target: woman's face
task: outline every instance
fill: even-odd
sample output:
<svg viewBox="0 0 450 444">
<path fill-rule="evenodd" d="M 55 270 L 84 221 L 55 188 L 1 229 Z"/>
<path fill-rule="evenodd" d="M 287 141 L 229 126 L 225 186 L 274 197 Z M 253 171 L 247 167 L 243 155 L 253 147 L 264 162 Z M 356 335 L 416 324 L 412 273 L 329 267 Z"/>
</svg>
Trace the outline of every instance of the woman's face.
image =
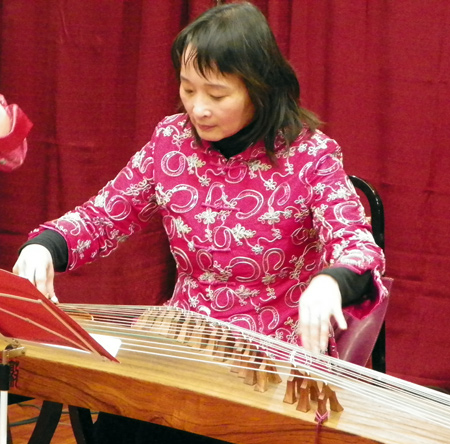
<svg viewBox="0 0 450 444">
<path fill-rule="evenodd" d="M 182 64 L 180 74 L 180 97 L 192 123 L 201 139 L 214 142 L 233 135 L 249 124 L 253 118 L 255 110 L 243 81 L 236 75 L 225 75 L 215 71 L 208 72 L 206 77 L 202 76 L 195 68 L 191 58 L 183 58 L 188 61 Z"/>
</svg>

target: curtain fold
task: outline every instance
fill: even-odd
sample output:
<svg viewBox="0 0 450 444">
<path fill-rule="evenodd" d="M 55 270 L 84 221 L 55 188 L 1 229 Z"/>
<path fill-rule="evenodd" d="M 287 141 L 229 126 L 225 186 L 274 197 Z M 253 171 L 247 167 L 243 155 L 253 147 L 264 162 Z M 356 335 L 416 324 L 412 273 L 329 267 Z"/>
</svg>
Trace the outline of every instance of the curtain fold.
<svg viewBox="0 0 450 444">
<path fill-rule="evenodd" d="M 385 207 L 387 274 L 395 279 L 387 321 L 387 372 L 418 383 L 450 388 L 450 362 L 446 336 L 447 317 L 450 312 L 449 235 L 450 191 L 448 144 L 450 140 L 449 74 L 450 70 L 450 4 L 445 0 L 414 1 L 364 0 L 353 2 L 329 0 L 253 0 L 269 19 L 279 44 L 300 77 L 303 105 L 316 112 L 325 123 L 323 130 L 341 144 L 347 172 L 367 179 L 379 190 Z M 170 49 L 174 36 L 191 20 L 217 2 L 210 0 L 129 0 L 125 1 L 33 0 L 0 1 L 0 91 L 10 103 L 18 103 L 35 124 L 29 138 L 29 154 L 23 166 L 12 173 L 0 175 L 0 268 L 11 269 L 28 232 L 41 222 L 61 215 L 98 191 L 151 136 L 154 126 L 162 117 L 178 110 L 178 87 L 170 62 Z M 56 290 L 61 301 L 156 304 L 168 297 L 174 280 L 174 266 L 159 219 L 155 219 L 147 231 L 127 241 L 113 255 L 75 272 L 57 277 Z"/>
</svg>

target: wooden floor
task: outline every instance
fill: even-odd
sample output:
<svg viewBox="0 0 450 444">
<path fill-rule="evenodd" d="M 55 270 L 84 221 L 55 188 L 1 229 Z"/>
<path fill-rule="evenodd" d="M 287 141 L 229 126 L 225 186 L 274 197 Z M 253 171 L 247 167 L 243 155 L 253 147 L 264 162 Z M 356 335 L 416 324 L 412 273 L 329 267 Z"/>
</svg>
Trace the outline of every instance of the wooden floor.
<svg viewBox="0 0 450 444">
<path fill-rule="evenodd" d="M 38 400 L 31 400 L 23 403 L 10 405 L 8 409 L 8 413 L 12 437 L 13 439 L 13 444 L 27 444 L 35 425 L 35 421 L 39 414 L 42 402 Z M 77 444 L 73 434 L 70 422 L 67 406 L 64 406 L 60 421 L 52 440 L 52 444 Z"/>
</svg>

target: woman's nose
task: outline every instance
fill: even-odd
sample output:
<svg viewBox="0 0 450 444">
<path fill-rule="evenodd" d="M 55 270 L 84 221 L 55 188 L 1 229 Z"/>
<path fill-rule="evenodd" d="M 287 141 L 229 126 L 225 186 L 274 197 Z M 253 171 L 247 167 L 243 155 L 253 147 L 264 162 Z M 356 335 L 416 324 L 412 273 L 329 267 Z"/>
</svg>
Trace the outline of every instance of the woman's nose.
<svg viewBox="0 0 450 444">
<path fill-rule="evenodd" d="M 207 117 L 211 115 L 211 110 L 210 112 L 209 108 L 205 102 L 201 100 L 197 100 L 194 104 L 193 108 L 193 112 L 196 117 Z"/>
</svg>

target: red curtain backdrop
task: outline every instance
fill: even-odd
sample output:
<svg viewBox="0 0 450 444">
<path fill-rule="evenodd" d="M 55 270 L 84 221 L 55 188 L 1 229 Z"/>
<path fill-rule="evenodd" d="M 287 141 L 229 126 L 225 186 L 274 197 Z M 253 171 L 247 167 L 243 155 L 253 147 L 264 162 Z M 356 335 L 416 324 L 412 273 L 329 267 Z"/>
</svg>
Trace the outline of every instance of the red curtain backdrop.
<svg viewBox="0 0 450 444">
<path fill-rule="evenodd" d="M 366 178 L 379 190 L 385 207 L 387 274 L 395 279 L 387 320 L 387 373 L 422 384 L 450 388 L 450 343 L 447 329 L 450 310 L 450 223 L 450 158 L 447 147 L 450 140 L 450 3 L 446 0 L 411 1 L 379 0 L 253 0 L 267 16 L 282 49 L 298 73 L 301 82 L 303 104 L 319 114 L 325 123 L 324 131 L 342 144 L 347 172 Z M 178 110 L 177 83 L 171 68 L 170 47 L 175 34 L 190 20 L 217 2 L 210 0 L 0 0 L 1 41 L 0 92 L 11 102 L 18 103 L 35 124 L 29 138 L 29 154 L 24 165 L 13 173 L 0 175 L 0 267 L 10 271 L 28 232 L 44 220 L 57 217 L 98 191 L 150 137 L 155 124 L 163 117 Z M 61 302 L 84 302 L 158 304 L 167 297 L 174 280 L 173 264 L 158 219 L 149 229 L 126 242 L 113 255 L 77 271 L 56 277 L 56 289 Z"/>
</svg>

